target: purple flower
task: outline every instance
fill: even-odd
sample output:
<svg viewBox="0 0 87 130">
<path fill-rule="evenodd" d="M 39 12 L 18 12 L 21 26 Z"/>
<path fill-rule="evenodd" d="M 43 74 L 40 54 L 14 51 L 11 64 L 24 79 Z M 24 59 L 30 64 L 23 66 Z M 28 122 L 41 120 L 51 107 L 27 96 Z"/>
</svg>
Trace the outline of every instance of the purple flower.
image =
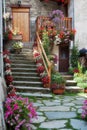
<svg viewBox="0 0 87 130">
<path fill-rule="evenodd" d="M 52 11 L 49 15 L 50 19 L 52 19 L 54 23 L 59 23 L 62 18 L 63 20 L 64 16 L 64 15 L 62 11 L 60 10 L 56 10 Z"/>
</svg>

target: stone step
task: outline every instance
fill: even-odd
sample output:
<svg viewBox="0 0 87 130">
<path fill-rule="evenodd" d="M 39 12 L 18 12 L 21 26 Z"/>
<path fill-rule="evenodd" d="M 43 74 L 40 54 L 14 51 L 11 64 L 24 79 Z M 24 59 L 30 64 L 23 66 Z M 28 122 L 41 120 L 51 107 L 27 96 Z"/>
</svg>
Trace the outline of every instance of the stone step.
<svg viewBox="0 0 87 130">
<path fill-rule="evenodd" d="M 26 93 L 30 92 L 33 93 L 37 92 L 46 93 L 46 94 L 51 92 L 50 89 L 51 88 L 47 88 L 37 87 L 33 87 L 21 86 L 15 86 L 15 87 L 18 93 L 19 92 L 28 92 Z"/>
<path fill-rule="evenodd" d="M 22 56 L 20 57 L 12 57 L 9 59 L 21 60 L 27 60 L 32 61 L 33 60 L 33 56 L 24 57 Z"/>
<path fill-rule="evenodd" d="M 35 64 L 35 61 L 33 60 L 23 60 L 25 59 L 21 60 L 11 59 L 12 64 L 13 63 L 17 63 L 20 64 L 18 63 L 22 64 L 20 63 L 27 64 Z"/>
<path fill-rule="evenodd" d="M 43 86 L 42 82 L 38 82 L 34 81 L 36 82 L 31 81 L 33 82 L 27 81 L 13 81 L 13 85 L 16 86 L 27 86 L 31 87 L 29 86 L 34 87 L 43 87 Z"/>
<path fill-rule="evenodd" d="M 40 80 L 41 82 L 40 77 L 36 77 L 26 76 L 19 76 L 21 77 L 17 76 L 12 77 L 14 78 L 14 81 L 21 81 L 19 80 L 24 81 L 36 81 L 40 82 Z"/>
<path fill-rule="evenodd" d="M 36 76 L 39 75 L 35 72 L 19 72 L 21 73 L 17 72 L 12 72 L 13 77 L 16 76 L 25 76 L 25 77 L 30 76 L 33 77 L 31 76 Z"/>
<path fill-rule="evenodd" d="M 73 80 L 73 75 L 61 75 L 63 76 L 65 80 Z"/>
<path fill-rule="evenodd" d="M 40 98 L 53 98 L 52 94 L 43 94 L 39 92 L 37 93 L 26 93 L 16 92 L 17 95 L 26 96 L 33 97 L 37 98 L 35 97 Z"/>
<path fill-rule="evenodd" d="M 77 82 L 73 80 L 66 80 L 66 86 L 76 86 L 77 84 Z"/>
<path fill-rule="evenodd" d="M 83 89 L 77 86 L 66 86 L 65 89 L 67 92 L 75 92 L 73 93 L 83 92 Z"/>
<path fill-rule="evenodd" d="M 10 57 L 20 57 L 18 58 L 22 57 L 26 57 L 33 56 L 33 53 L 29 52 L 29 54 L 24 53 L 14 54 L 13 55 L 11 52 Z"/>
<path fill-rule="evenodd" d="M 20 63 L 22 64 L 13 63 L 12 62 L 11 67 L 15 68 L 13 67 L 22 68 L 36 68 L 36 65 L 34 64 L 24 64 Z"/>
<path fill-rule="evenodd" d="M 36 68 L 12 68 L 12 72 L 36 72 Z"/>
<path fill-rule="evenodd" d="M 23 52 L 33 52 L 33 50 L 28 48 L 27 50 L 27 48 L 23 48 L 22 51 Z"/>
<path fill-rule="evenodd" d="M 12 58 L 11 61 L 14 61 L 19 62 L 17 61 L 24 62 L 24 61 L 31 62 L 35 62 L 34 59 L 30 58 L 32 59 L 21 58 L 21 59 L 18 57 L 19 58 L 15 57 L 17 58 Z"/>
</svg>

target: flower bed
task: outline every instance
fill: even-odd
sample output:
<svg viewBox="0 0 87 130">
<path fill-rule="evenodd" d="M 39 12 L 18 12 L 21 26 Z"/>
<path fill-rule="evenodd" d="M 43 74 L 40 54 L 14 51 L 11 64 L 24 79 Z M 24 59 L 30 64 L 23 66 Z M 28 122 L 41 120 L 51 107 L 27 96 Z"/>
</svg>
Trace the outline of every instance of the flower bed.
<svg viewBox="0 0 87 130">
<path fill-rule="evenodd" d="M 83 119 L 87 121 L 87 100 L 85 100 L 82 107 L 82 115 L 81 113 L 82 119 Z"/>
<path fill-rule="evenodd" d="M 37 118 L 36 110 L 35 109 L 32 102 L 30 102 L 28 98 L 24 98 L 20 96 L 17 96 L 16 94 L 16 90 L 12 83 L 13 81 L 13 79 L 11 71 L 11 66 L 10 62 L 11 64 L 9 57 L 9 51 L 5 50 L 3 53 L 4 63 L 5 69 L 4 67 L 5 75 L 5 79 L 7 86 L 7 97 L 4 103 L 4 114 L 5 118 L 6 126 L 8 130 L 29 130 L 27 129 L 31 130 L 32 128 L 30 127 L 32 127 L 31 123 L 32 125 L 32 120 L 33 118 Z"/>
<path fill-rule="evenodd" d="M 29 130 L 27 129 L 31 130 L 31 126 L 32 120 L 33 118 L 37 118 L 37 116 L 36 111 L 32 103 L 30 102 L 29 102 L 28 98 L 24 98 L 20 96 L 14 96 L 10 98 L 8 97 L 5 102 L 4 105 L 5 111 L 4 109 L 5 113 L 5 120 L 9 129 L 14 130 L 21 130 L 19 129 L 24 130 Z"/>
<path fill-rule="evenodd" d="M 35 51 L 33 51 L 33 55 L 36 63 L 37 69 L 38 70 L 36 70 L 39 75 L 44 87 L 49 87 L 49 81 L 50 83 L 49 77 L 46 72 L 45 69 L 45 67 L 43 65 L 43 61 L 41 57 L 39 52 L 38 51 L 36 47 L 32 49 Z"/>
</svg>

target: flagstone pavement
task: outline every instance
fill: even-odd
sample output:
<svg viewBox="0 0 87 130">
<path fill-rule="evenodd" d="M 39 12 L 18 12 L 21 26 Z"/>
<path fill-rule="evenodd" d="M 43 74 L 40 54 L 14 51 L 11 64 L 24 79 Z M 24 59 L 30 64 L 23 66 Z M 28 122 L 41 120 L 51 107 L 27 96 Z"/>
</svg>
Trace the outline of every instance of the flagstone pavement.
<svg viewBox="0 0 87 130">
<path fill-rule="evenodd" d="M 87 99 L 87 94 L 83 95 L 70 96 L 57 95 L 52 98 L 48 99 L 47 98 L 42 99 L 40 98 L 36 99 L 35 103 L 34 101 L 34 106 L 36 107 L 38 116 L 36 120 L 35 118 L 33 121 L 32 130 L 87 130 L 87 122 L 83 120 L 82 120 L 81 116 L 82 110 L 82 106 L 85 99 Z"/>
</svg>

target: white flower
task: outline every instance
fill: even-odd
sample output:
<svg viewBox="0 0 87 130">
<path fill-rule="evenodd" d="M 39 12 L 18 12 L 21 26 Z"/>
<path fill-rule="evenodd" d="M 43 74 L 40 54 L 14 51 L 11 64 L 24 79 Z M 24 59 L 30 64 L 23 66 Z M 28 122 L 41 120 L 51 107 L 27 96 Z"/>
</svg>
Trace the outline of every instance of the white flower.
<svg viewBox="0 0 87 130">
<path fill-rule="evenodd" d="M 46 75 L 47 77 L 47 73 L 45 71 L 42 73 L 40 73 L 41 78 L 45 77 Z"/>
<path fill-rule="evenodd" d="M 5 67 L 11 67 L 11 64 L 7 63 L 5 63 Z"/>
<path fill-rule="evenodd" d="M 61 43 L 61 38 L 60 40 L 59 35 L 56 35 L 55 38 L 56 38 L 54 42 L 55 45 L 57 45 Z"/>
<path fill-rule="evenodd" d="M 14 42 L 13 47 L 14 49 L 23 48 L 23 43 L 19 41 L 15 43 Z"/>
<path fill-rule="evenodd" d="M 10 13 L 8 12 L 4 14 L 3 17 L 6 21 L 8 19 L 10 18 Z"/>
<path fill-rule="evenodd" d="M 12 75 L 12 73 L 10 69 L 9 69 L 5 71 L 5 75 Z"/>
<path fill-rule="evenodd" d="M 36 66 L 39 67 L 37 66 L 42 66 L 42 63 L 37 63 Z"/>
<path fill-rule="evenodd" d="M 3 54 L 3 58 L 5 58 L 9 59 L 9 57 L 6 53 L 4 56 Z"/>
</svg>

